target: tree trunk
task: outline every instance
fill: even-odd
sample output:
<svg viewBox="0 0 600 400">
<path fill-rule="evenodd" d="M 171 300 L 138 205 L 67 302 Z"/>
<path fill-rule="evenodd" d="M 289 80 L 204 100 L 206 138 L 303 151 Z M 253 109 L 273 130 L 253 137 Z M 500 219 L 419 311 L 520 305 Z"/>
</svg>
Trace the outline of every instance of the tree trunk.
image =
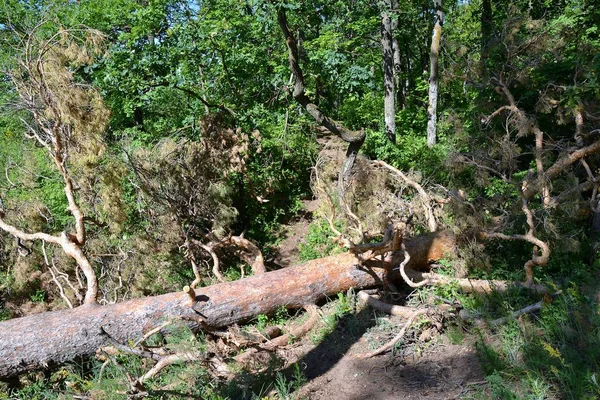
<svg viewBox="0 0 600 400">
<path fill-rule="evenodd" d="M 442 0 L 434 0 L 434 3 L 436 12 L 432 38 L 430 58 L 429 100 L 428 111 L 427 140 L 427 146 L 432 147 L 435 145 L 437 137 L 437 131 L 436 127 L 437 121 L 438 82 L 438 63 L 440 44 L 444 14 L 442 10 Z"/>
<path fill-rule="evenodd" d="M 392 1 L 388 0 L 384 2 L 383 9 L 381 13 L 381 41 L 383 57 L 384 96 L 384 111 L 385 131 L 388 138 L 392 143 L 395 143 L 396 130 L 395 117 L 395 79 L 393 39 L 393 34 L 392 27 L 393 23 L 391 14 L 392 6 Z"/>
<path fill-rule="evenodd" d="M 125 343 L 141 338 L 146 332 L 169 320 L 180 319 L 187 322 L 192 328 L 213 329 L 247 321 L 258 315 L 272 313 L 281 307 L 298 308 L 352 288 L 360 289 L 382 285 L 384 272 L 402 259 L 401 254 L 395 254 L 390 264 L 379 261 L 369 267 L 359 267 L 357 259 L 351 254 L 346 253 L 310 261 L 301 265 L 253 276 L 239 280 L 196 289 L 194 301 L 186 292 L 174 293 L 132 300 L 107 306 L 86 305 L 73 309 L 50 312 L 14 319 L 0 323 L 0 377 L 5 378 L 25 372 L 57 365 L 79 357 L 93 355 L 98 348 L 109 343 L 109 338 Z M 453 236 L 442 233 L 434 233 L 406 240 L 405 244 L 412 257 L 410 265 L 417 269 L 423 269 L 427 263 L 453 250 Z"/>
<path fill-rule="evenodd" d="M 329 131 L 348 143 L 348 148 L 346 154 L 346 159 L 343 165 L 341 173 L 340 187 L 342 187 L 350 181 L 351 170 L 354 164 L 359 151 L 365 140 L 365 130 L 354 131 L 348 128 L 341 123 L 330 118 L 306 95 L 304 84 L 304 76 L 300 64 L 299 48 L 290 30 L 285 10 L 282 6 L 278 11 L 278 22 L 285 37 L 288 50 L 288 59 L 291 71 L 295 79 L 293 94 L 294 99 L 313 117 L 318 124 L 324 127 Z"/>
</svg>

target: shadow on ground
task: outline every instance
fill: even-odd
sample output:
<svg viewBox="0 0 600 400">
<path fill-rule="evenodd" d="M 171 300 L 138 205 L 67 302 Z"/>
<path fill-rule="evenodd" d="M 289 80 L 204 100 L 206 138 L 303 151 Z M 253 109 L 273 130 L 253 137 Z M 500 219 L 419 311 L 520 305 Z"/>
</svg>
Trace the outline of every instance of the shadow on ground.
<svg viewBox="0 0 600 400">
<path fill-rule="evenodd" d="M 377 315 L 372 309 L 366 308 L 355 314 L 346 314 L 339 319 L 335 328 L 316 345 L 312 343 L 310 334 L 297 346 L 279 351 L 280 362 L 273 362 L 271 370 L 259 375 L 242 372 L 232 380 L 228 390 L 222 393 L 232 399 L 251 398 L 252 393 L 267 396 L 269 384 L 275 379 L 277 365 L 287 361 L 289 367 L 281 372 L 291 380 L 299 367 L 308 382 L 292 398 L 318 400 L 400 399 L 444 399 L 459 398 L 471 390 L 471 384 L 481 382 L 483 377 L 476 352 L 472 347 L 438 343 L 423 351 L 413 345 L 416 340 L 414 332 L 406 336 L 408 345 L 404 345 L 401 350 L 365 360 L 359 359 L 355 355 L 367 352 L 378 346 L 395 334 L 404 320 L 398 317 L 383 317 L 389 320 L 387 335 L 377 337 L 378 343 L 373 342 L 374 332 L 378 332 Z"/>
</svg>

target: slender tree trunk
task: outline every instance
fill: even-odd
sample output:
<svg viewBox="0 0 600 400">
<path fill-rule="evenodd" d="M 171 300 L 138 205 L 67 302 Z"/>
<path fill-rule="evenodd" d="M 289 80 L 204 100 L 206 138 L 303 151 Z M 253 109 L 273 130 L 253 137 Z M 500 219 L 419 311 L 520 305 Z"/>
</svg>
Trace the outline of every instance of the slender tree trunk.
<svg viewBox="0 0 600 400">
<path fill-rule="evenodd" d="M 265 273 L 236 281 L 223 283 L 194 290 L 132 300 L 111 305 L 86 305 L 73 309 L 50 312 L 0 322 L 0 377 L 5 378 L 29 371 L 51 367 L 80 357 L 93 355 L 99 347 L 109 344 L 111 338 L 123 344 L 140 339 L 145 333 L 167 321 L 178 320 L 186 322 L 191 328 L 208 329 L 222 328 L 237 323 L 247 321 L 260 314 L 269 314 L 284 306 L 288 308 L 299 308 L 353 287 L 358 289 L 383 285 L 384 275 L 403 260 L 403 252 L 398 252 L 387 262 L 375 261 L 367 266 L 360 266 L 353 254 L 347 253 L 310 261 L 302 265 Z M 437 260 L 453 249 L 453 236 L 442 233 L 434 233 L 406 240 L 405 244 L 411 256 L 409 265 L 416 269 L 423 269 L 428 262 Z"/>
<path fill-rule="evenodd" d="M 442 8 L 442 0 L 434 0 L 435 11 L 435 22 L 433 30 L 431 46 L 430 61 L 429 97 L 428 110 L 427 141 L 427 145 L 432 148 L 435 145 L 437 137 L 437 113 L 438 91 L 438 64 L 440 45 L 444 15 Z"/>
<path fill-rule="evenodd" d="M 384 111 L 385 131 L 388 138 L 392 143 L 395 143 L 396 130 L 395 117 L 395 78 L 393 40 L 392 24 L 393 24 L 391 12 L 393 6 L 391 0 L 386 0 L 381 13 L 381 42 L 383 57 L 384 96 Z"/>
</svg>

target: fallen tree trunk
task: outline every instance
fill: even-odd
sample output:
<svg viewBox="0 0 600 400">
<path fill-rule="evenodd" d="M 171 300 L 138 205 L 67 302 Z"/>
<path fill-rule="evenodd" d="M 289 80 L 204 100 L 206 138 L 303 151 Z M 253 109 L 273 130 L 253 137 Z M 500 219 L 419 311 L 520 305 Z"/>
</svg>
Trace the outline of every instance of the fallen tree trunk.
<svg viewBox="0 0 600 400">
<path fill-rule="evenodd" d="M 185 321 L 193 328 L 218 328 L 250 320 L 260 314 L 270 314 L 281 307 L 298 308 L 352 288 L 359 289 L 381 285 L 386 271 L 383 262 L 370 268 L 359 266 L 356 258 L 352 254 L 347 253 L 310 261 L 301 265 L 253 276 L 239 280 L 196 289 L 193 302 L 188 293 L 180 292 L 131 300 L 111 305 L 85 305 L 78 308 L 44 313 L 11 320 L 0 323 L 0 377 L 5 378 L 29 371 L 51 367 L 84 356 L 92 355 L 100 347 L 109 344 L 111 338 L 121 343 L 139 339 L 148 331 L 167 321 L 178 319 Z M 425 263 L 452 250 L 452 236 L 441 232 L 405 240 L 405 245 L 414 258 L 413 268 L 423 269 L 419 263 Z"/>
</svg>

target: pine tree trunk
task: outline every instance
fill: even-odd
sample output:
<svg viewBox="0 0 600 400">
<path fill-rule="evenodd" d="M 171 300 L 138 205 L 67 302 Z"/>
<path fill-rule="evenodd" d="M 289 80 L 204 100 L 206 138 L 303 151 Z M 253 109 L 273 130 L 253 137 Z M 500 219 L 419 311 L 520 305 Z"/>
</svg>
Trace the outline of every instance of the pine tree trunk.
<svg viewBox="0 0 600 400">
<path fill-rule="evenodd" d="M 24 372 L 51 367 L 81 357 L 93 355 L 98 348 L 108 344 L 111 338 L 123 343 L 141 338 L 148 331 L 167 321 L 179 319 L 187 322 L 191 328 L 215 329 L 250 320 L 260 314 L 270 314 L 283 306 L 289 308 L 298 308 L 352 288 L 360 289 L 382 285 L 386 270 L 402 261 L 402 254 L 395 254 L 388 266 L 380 262 L 367 266 L 359 266 L 356 258 L 349 253 L 308 261 L 304 264 L 258 275 L 239 280 L 196 289 L 193 302 L 188 293 L 180 292 L 131 300 L 112 305 L 85 305 L 78 308 L 44 313 L 0 322 L 0 378 L 7 378 Z M 453 248 L 453 237 L 442 232 L 405 240 L 405 244 L 410 254 L 412 268 L 423 269 L 428 262 L 439 259 Z"/>
</svg>

